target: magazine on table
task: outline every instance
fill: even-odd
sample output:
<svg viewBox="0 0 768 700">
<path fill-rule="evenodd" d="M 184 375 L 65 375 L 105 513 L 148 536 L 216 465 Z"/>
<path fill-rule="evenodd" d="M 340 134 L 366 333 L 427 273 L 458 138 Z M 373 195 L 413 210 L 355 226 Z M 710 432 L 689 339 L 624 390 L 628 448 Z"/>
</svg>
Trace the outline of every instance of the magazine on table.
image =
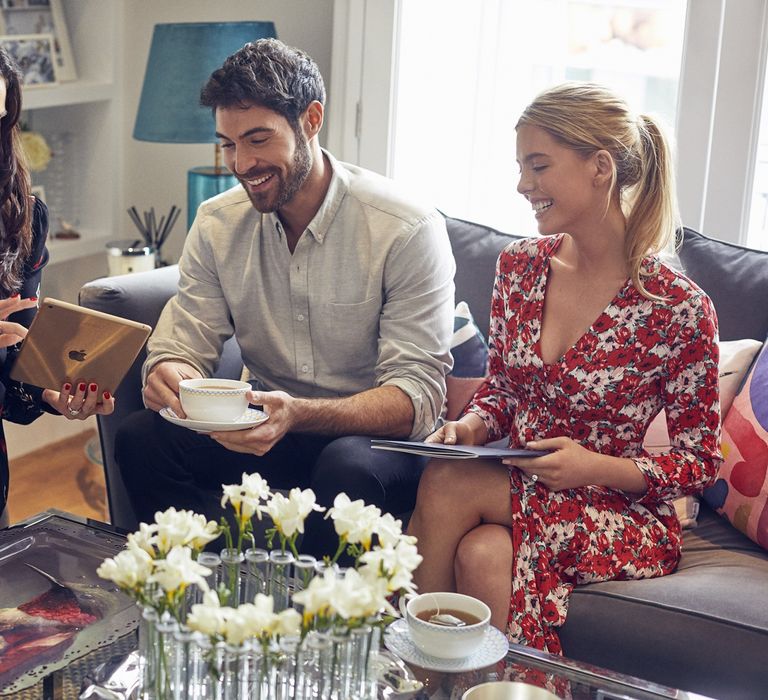
<svg viewBox="0 0 768 700">
<path fill-rule="evenodd" d="M 522 448 L 508 448 L 468 445 L 448 445 L 441 443 L 434 443 L 379 439 L 371 439 L 371 448 L 376 449 L 403 452 L 436 458 L 466 459 L 481 458 L 490 458 L 501 459 L 519 457 L 531 458 L 548 454 L 550 450 L 537 450 Z"/>
</svg>

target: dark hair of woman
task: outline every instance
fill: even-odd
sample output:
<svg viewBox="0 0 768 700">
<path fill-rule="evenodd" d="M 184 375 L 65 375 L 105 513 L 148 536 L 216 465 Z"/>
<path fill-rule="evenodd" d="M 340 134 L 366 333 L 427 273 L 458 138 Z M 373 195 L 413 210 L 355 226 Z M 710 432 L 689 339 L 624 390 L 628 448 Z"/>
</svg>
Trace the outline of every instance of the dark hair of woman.
<svg viewBox="0 0 768 700">
<path fill-rule="evenodd" d="M 23 279 L 23 267 L 30 253 L 32 236 L 31 219 L 30 181 L 20 142 L 21 90 L 21 74 L 6 52 L 0 48 L 0 75 L 6 84 L 6 113 L 0 120 L 0 294 L 7 296 L 16 292 Z"/>
</svg>

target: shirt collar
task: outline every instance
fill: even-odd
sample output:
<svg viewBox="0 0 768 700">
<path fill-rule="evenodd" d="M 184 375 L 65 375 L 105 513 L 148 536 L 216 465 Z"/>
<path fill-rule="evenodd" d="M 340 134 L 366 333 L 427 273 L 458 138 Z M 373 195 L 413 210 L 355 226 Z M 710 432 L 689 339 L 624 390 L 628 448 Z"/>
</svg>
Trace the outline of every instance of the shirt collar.
<svg viewBox="0 0 768 700">
<path fill-rule="evenodd" d="M 331 154 L 324 149 L 321 149 L 322 153 L 327 159 L 332 170 L 332 177 L 325 197 L 320 207 L 308 225 L 306 230 L 319 244 L 323 242 L 349 188 L 349 177 L 348 173 Z M 275 212 L 268 214 L 274 228 L 281 237 L 283 234 L 283 227 Z"/>
</svg>

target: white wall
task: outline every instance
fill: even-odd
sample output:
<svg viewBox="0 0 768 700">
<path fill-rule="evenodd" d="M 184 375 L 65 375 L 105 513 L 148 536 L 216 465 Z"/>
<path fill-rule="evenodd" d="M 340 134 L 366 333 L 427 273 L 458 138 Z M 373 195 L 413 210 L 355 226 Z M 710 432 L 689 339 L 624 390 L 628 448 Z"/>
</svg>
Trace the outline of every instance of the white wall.
<svg viewBox="0 0 768 700">
<path fill-rule="evenodd" d="M 309 53 L 317 63 L 328 87 L 330 82 L 333 11 L 332 0 L 199 0 L 124 0 L 123 16 L 124 58 L 121 75 L 125 129 L 123 136 L 124 159 L 123 210 L 134 204 L 141 211 L 154 206 L 157 212 L 166 213 L 173 204 L 182 207 L 182 213 L 167 244 L 166 256 L 176 259 L 182 247 L 186 230 L 186 173 L 189 168 L 213 164 L 214 145 L 160 144 L 136 141 L 131 137 L 154 25 L 167 22 L 262 20 L 273 21 L 280 39 Z M 125 228 L 121 233 L 131 233 L 132 225 L 127 215 L 120 220 Z"/>
</svg>

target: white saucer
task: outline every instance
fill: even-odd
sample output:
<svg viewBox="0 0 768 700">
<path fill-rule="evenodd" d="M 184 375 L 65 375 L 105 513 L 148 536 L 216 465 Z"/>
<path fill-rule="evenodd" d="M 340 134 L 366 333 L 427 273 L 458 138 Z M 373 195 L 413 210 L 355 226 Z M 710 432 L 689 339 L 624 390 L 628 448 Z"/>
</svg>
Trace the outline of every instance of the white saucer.
<svg viewBox="0 0 768 700">
<path fill-rule="evenodd" d="M 258 425 L 264 422 L 268 419 L 268 415 L 261 410 L 249 408 L 240 418 L 232 422 L 213 422 L 192 420 L 179 418 L 168 406 L 159 411 L 160 416 L 174 424 L 183 427 L 199 432 L 228 431 L 234 431 L 247 429 Z"/>
<path fill-rule="evenodd" d="M 400 619 L 388 626 L 384 634 L 384 643 L 387 649 L 406 662 L 427 670 L 451 672 L 459 672 L 475 670 L 489 666 L 504 658 L 509 649 L 509 643 L 505 635 L 495 627 L 489 626 L 484 639 L 479 649 L 471 656 L 459 659 L 442 659 L 426 655 L 415 646 L 410 637 L 406 620 Z"/>
</svg>

